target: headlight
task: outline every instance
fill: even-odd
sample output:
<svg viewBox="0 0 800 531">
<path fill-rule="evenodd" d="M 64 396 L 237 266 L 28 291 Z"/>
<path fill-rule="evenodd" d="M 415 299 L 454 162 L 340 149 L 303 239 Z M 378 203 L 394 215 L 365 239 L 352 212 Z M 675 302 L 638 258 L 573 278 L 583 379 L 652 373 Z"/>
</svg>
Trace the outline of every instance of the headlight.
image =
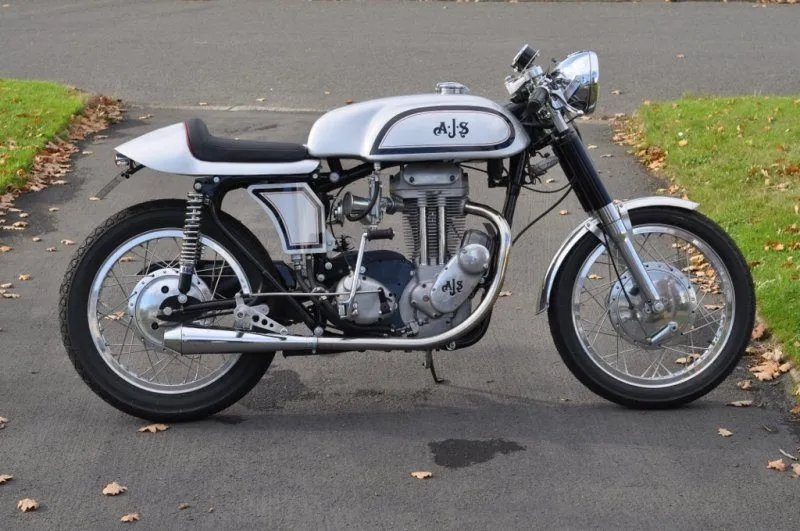
<svg viewBox="0 0 800 531">
<path fill-rule="evenodd" d="M 574 52 L 568 56 L 556 66 L 553 77 L 559 80 L 563 87 L 564 95 L 570 105 L 582 111 L 586 114 L 590 114 L 595 110 L 599 89 L 599 67 L 597 55 L 591 51 Z"/>
</svg>

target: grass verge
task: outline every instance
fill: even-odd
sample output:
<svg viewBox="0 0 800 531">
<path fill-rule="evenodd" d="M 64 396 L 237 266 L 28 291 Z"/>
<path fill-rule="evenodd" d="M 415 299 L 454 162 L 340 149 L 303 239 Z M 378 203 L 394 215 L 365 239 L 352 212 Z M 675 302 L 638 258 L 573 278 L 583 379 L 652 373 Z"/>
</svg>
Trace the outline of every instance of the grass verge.
<svg viewBox="0 0 800 531">
<path fill-rule="evenodd" d="M 54 137 L 66 129 L 74 115 L 82 111 L 86 99 L 79 91 L 51 82 L 28 80 L 0 79 L 0 193 L 8 186 L 21 187 L 26 181 L 26 176 L 33 163 L 35 155 Z"/>
<path fill-rule="evenodd" d="M 619 126 L 615 139 L 633 145 L 635 154 L 651 169 L 669 178 L 671 185 L 664 191 L 676 195 L 684 195 L 701 204 L 701 210 L 720 224 L 735 239 L 749 262 L 756 286 L 759 312 L 766 320 L 773 335 L 780 340 L 797 365 L 800 360 L 800 223 L 800 95 L 788 97 L 764 96 L 730 97 L 688 97 L 675 101 L 644 104 L 632 118 Z"/>
</svg>

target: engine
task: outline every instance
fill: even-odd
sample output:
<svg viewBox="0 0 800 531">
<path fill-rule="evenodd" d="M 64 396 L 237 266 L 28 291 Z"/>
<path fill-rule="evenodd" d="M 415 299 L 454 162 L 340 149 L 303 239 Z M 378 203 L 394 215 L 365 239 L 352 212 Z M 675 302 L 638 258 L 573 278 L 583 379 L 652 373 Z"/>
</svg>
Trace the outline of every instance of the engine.
<svg viewBox="0 0 800 531">
<path fill-rule="evenodd" d="M 403 217 L 403 230 L 407 247 L 406 258 L 394 252 L 395 258 L 385 257 L 380 261 L 371 255 L 385 251 L 365 252 L 365 259 L 371 265 L 361 267 L 358 291 L 349 307 L 344 309 L 340 303 L 349 296 L 339 295 L 340 313 L 344 318 L 359 324 L 391 321 L 412 335 L 424 337 L 440 334 L 457 325 L 469 316 L 471 309 L 470 299 L 484 280 L 491 265 L 493 244 L 490 236 L 482 231 L 467 230 L 463 204 L 468 194 L 468 179 L 459 165 L 448 163 L 415 163 L 406 165 L 390 178 L 388 199 L 382 201 L 387 212 L 400 211 Z M 354 277 L 352 273 L 337 281 L 337 293 L 350 293 Z"/>
</svg>

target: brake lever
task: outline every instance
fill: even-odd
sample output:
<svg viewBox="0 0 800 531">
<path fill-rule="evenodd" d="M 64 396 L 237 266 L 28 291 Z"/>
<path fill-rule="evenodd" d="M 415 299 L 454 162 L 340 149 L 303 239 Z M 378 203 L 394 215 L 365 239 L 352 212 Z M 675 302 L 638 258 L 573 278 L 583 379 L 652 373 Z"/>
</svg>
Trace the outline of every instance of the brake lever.
<svg viewBox="0 0 800 531">
<path fill-rule="evenodd" d="M 554 109 L 559 110 L 562 108 L 571 114 L 574 115 L 573 118 L 584 115 L 584 112 L 570 105 L 562 93 L 560 89 L 549 91 L 551 96 L 562 106 L 558 106 L 560 107 L 553 106 Z"/>
</svg>

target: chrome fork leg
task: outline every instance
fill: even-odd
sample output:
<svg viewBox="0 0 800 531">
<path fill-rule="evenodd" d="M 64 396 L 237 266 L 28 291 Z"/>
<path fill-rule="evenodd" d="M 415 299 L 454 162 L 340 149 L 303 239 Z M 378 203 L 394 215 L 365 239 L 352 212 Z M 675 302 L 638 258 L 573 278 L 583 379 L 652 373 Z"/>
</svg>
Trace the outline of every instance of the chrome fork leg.
<svg viewBox="0 0 800 531">
<path fill-rule="evenodd" d="M 627 265 L 637 285 L 644 295 L 648 303 L 657 314 L 664 310 L 664 305 L 659 295 L 656 287 L 650 278 L 634 246 L 632 239 L 633 235 L 631 223 L 628 215 L 623 206 L 618 206 L 610 203 L 596 212 L 601 220 L 606 231 L 614 246 L 619 250 L 620 254 Z"/>
</svg>

